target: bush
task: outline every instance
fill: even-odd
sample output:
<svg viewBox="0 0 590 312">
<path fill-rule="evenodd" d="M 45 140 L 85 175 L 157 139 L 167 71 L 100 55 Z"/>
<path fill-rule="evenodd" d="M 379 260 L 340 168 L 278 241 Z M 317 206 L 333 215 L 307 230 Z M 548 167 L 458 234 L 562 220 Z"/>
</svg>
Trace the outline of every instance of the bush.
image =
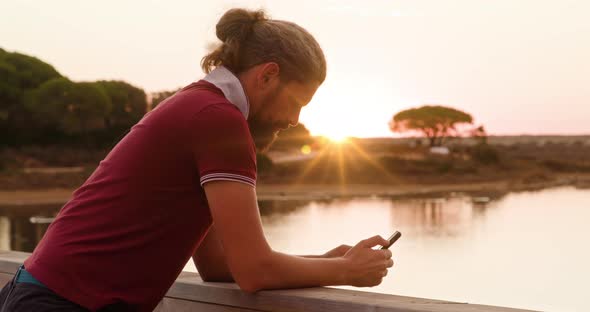
<svg viewBox="0 0 590 312">
<path fill-rule="evenodd" d="M 470 155 L 474 161 L 484 164 L 488 165 L 493 164 L 497 164 L 500 159 L 499 155 L 496 149 L 489 145 L 485 144 L 478 144 L 470 149 Z"/>
</svg>

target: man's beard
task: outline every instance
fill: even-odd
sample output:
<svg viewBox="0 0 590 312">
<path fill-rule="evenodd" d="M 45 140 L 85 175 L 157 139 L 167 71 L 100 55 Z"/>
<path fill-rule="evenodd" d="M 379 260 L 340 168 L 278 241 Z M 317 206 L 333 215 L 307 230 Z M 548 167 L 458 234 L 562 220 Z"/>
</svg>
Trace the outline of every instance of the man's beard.
<svg viewBox="0 0 590 312">
<path fill-rule="evenodd" d="M 254 141 L 258 153 L 264 153 L 268 151 L 272 144 L 278 136 L 277 124 L 259 119 L 259 116 L 249 116 L 248 121 L 249 129 Z M 261 110 L 269 109 L 272 104 L 284 86 L 285 85 L 281 84 L 261 103 Z"/>
<path fill-rule="evenodd" d="M 249 128 L 256 147 L 257 151 L 261 153 L 265 153 L 271 146 L 278 136 L 278 132 L 275 127 L 276 126 L 266 122 L 261 121 L 251 117 L 248 121 Z"/>
</svg>

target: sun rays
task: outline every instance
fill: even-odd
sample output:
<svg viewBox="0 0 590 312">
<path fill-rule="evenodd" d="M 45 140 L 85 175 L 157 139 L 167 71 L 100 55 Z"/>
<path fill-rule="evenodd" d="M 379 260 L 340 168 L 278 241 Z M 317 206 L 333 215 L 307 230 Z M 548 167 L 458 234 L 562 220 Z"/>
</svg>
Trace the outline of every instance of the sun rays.
<svg viewBox="0 0 590 312">
<path fill-rule="evenodd" d="M 362 146 L 355 139 L 347 137 L 336 138 L 331 137 L 318 140 L 322 143 L 315 147 L 316 154 L 314 158 L 308 161 L 294 180 L 293 186 L 299 185 L 310 179 L 319 182 L 332 179 L 332 175 L 337 176 L 338 181 L 338 185 L 341 191 L 345 192 L 350 183 L 355 181 L 355 175 L 366 173 L 367 170 L 377 171 L 380 177 L 387 182 L 395 182 L 399 180 L 386 169 L 379 161 L 380 154 L 373 154 L 364 150 Z M 321 173 L 323 173 L 323 179 L 319 179 L 311 177 L 312 173 L 317 177 Z"/>
</svg>

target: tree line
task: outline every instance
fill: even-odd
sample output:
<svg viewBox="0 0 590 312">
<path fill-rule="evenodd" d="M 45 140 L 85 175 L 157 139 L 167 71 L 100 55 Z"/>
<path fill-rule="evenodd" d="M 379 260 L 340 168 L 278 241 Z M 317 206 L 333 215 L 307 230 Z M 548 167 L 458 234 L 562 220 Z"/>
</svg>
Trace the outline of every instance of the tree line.
<svg viewBox="0 0 590 312">
<path fill-rule="evenodd" d="M 0 48 L 0 146 L 39 145 L 49 144 L 92 145 L 98 146 L 111 145 L 123 136 L 128 129 L 140 120 L 148 110 L 148 100 L 144 90 L 123 81 L 113 80 L 109 81 L 75 82 L 62 75 L 52 66 L 34 57 L 15 52 L 9 52 Z M 421 134 L 428 138 L 431 146 L 441 146 L 448 138 L 460 136 L 473 136 L 485 139 L 485 131 L 483 126 L 473 126 L 472 115 L 453 108 L 435 105 L 405 110 L 394 115 L 389 124 L 391 130 L 395 132 L 407 132 Z M 313 141 L 305 126 L 300 125 L 282 132 L 280 138 L 274 145 L 279 148 L 299 147 Z M 154 107 L 179 90 L 151 93 L 149 106 Z"/>
<path fill-rule="evenodd" d="M 62 75 L 52 66 L 34 57 L 14 52 L 9 52 L 0 48 L 0 146 L 14 146 L 32 144 L 109 144 L 137 122 L 147 111 L 148 105 L 145 91 L 124 81 L 111 81 L 75 82 Z"/>
</svg>

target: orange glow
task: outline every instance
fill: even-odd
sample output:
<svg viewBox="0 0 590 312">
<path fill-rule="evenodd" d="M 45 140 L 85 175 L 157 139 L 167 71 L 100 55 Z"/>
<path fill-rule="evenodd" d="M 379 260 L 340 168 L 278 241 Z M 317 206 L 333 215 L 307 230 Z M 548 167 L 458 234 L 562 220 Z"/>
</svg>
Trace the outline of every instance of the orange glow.
<svg viewBox="0 0 590 312">
<path fill-rule="evenodd" d="M 344 144 L 348 142 L 349 142 L 349 137 L 345 135 L 333 134 L 327 136 L 329 140 L 333 143 L 338 144 Z"/>
</svg>

